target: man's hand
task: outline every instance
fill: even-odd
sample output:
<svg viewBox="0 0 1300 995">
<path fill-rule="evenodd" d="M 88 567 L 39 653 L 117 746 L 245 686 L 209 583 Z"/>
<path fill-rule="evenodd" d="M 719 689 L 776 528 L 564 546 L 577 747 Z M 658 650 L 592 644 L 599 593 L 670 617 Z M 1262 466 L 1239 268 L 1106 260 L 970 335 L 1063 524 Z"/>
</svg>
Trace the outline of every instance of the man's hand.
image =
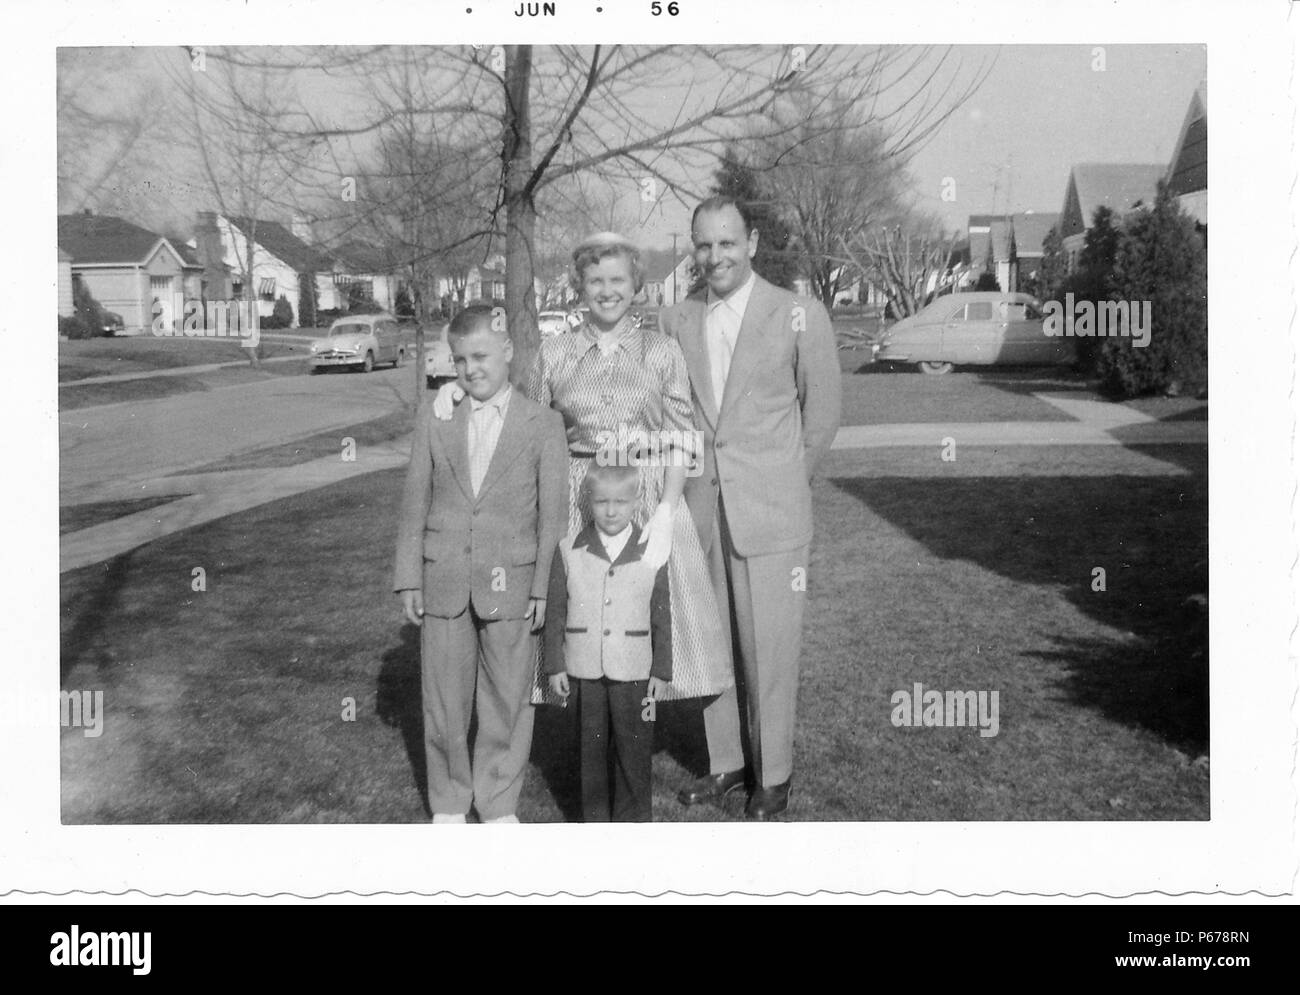
<svg viewBox="0 0 1300 995">
<path fill-rule="evenodd" d="M 445 383 L 437 390 L 433 403 L 433 411 L 436 418 L 446 421 L 452 418 L 455 405 L 465 396 L 465 392 L 457 380 Z"/>
<path fill-rule="evenodd" d="M 656 701 L 664 700 L 664 695 L 669 683 L 657 677 L 651 676 L 648 682 L 647 696 Z"/>
<path fill-rule="evenodd" d="M 661 502 L 647 523 L 641 541 L 645 548 L 641 558 L 652 568 L 656 570 L 667 562 L 671 551 L 673 522 L 673 508 Z"/>
<path fill-rule="evenodd" d="M 421 625 L 424 612 L 422 593 L 421 589 L 405 589 L 400 592 L 404 614 L 407 620 L 417 626 Z"/>
<path fill-rule="evenodd" d="M 525 613 L 525 617 L 530 619 L 530 632 L 538 632 L 542 627 L 545 619 L 546 599 L 530 598 L 528 607 Z"/>
<path fill-rule="evenodd" d="M 567 699 L 570 692 L 568 676 L 565 672 L 549 676 L 549 683 L 551 691 L 562 698 Z"/>
</svg>

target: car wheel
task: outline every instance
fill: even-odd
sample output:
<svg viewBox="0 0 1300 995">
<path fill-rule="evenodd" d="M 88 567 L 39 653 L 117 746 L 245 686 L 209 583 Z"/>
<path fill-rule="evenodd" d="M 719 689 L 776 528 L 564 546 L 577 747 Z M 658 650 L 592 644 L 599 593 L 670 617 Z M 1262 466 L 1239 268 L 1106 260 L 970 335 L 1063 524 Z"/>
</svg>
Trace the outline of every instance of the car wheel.
<svg viewBox="0 0 1300 995">
<path fill-rule="evenodd" d="M 362 365 L 362 373 L 369 373 L 373 371 L 374 365 L 374 358 L 372 352 L 367 352 Z"/>
<path fill-rule="evenodd" d="M 918 362 L 918 367 L 923 374 L 940 375 L 950 373 L 954 368 L 952 363 L 948 362 Z"/>
<path fill-rule="evenodd" d="M 323 372 L 322 368 L 314 366 L 309 367 L 309 375 L 318 375 Z"/>
</svg>

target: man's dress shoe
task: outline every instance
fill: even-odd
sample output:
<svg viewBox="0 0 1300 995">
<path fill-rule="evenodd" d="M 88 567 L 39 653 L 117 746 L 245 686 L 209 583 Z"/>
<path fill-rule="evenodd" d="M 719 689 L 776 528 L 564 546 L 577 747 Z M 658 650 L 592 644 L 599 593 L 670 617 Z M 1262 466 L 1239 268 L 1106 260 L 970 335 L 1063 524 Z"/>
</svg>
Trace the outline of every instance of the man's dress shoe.
<svg viewBox="0 0 1300 995">
<path fill-rule="evenodd" d="M 678 801 L 685 806 L 690 806 L 708 801 L 718 801 L 733 790 L 744 786 L 744 770 L 739 770 L 727 773 L 706 775 L 692 782 L 681 789 L 678 794 Z"/>
<path fill-rule="evenodd" d="M 783 784 L 767 787 L 756 788 L 750 798 L 746 807 L 746 819 L 758 821 L 769 821 L 787 809 L 792 782 L 788 779 Z"/>
</svg>

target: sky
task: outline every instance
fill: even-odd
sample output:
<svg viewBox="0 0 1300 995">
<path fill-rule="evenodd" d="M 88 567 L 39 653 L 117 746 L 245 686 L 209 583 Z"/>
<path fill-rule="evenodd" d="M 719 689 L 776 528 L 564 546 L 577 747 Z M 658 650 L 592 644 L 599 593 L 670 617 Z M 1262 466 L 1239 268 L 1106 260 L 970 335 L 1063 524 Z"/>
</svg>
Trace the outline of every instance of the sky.
<svg viewBox="0 0 1300 995">
<path fill-rule="evenodd" d="M 1020 46 L 958 46 L 955 54 L 971 66 L 995 57 L 992 70 L 976 94 L 953 113 L 909 164 L 918 208 L 941 217 L 948 229 L 965 229 L 970 214 L 1061 211 L 1071 166 L 1083 162 L 1168 163 L 1194 90 L 1206 76 L 1206 47 L 1195 45 L 1107 45 L 1099 52 L 1096 46 L 1024 45 Z M 687 212 L 669 207 L 662 218 L 643 226 L 643 239 L 658 248 L 690 227 Z M 943 200 L 945 190 L 955 191 L 955 199 Z"/>
<path fill-rule="evenodd" d="M 949 229 L 964 229 L 970 214 L 1060 210 L 1071 165 L 1081 162 L 1168 162 L 1194 88 L 1206 75 L 1206 48 L 1196 45 L 1025 45 L 1017 46 L 955 46 L 950 63 L 971 78 L 984 64 L 993 66 L 979 90 L 947 119 L 908 164 L 917 208 L 939 216 Z M 679 249 L 687 243 L 689 208 L 667 197 L 649 206 L 630 183 L 618 204 L 630 236 L 648 249 L 669 248 L 676 233 Z M 104 79 L 103 99 L 111 107 L 120 89 L 123 102 L 142 81 L 169 86 L 159 67 L 159 59 L 180 59 L 179 50 L 137 49 L 98 50 L 96 62 L 122 72 Z M 670 87 L 648 90 L 636 108 L 652 123 L 669 120 L 681 104 L 678 92 Z M 304 79 L 302 89 L 336 120 L 348 118 L 350 103 L 334 81 L 320 86 Z M 185 204 L 176 214 L 184 218 L 203 205 Z M 360 115 L 365 98 L 359 95 L 352 105 Z M 783 48 L 772 46 L 774 64 L 782 57 Z"/>
</svg>

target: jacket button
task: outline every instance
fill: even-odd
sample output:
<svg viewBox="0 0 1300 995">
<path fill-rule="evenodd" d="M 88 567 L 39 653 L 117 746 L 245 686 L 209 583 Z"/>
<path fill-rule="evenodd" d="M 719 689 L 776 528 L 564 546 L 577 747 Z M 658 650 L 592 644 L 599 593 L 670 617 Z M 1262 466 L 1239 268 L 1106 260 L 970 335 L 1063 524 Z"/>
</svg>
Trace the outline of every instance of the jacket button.
<svg viewBox="0 0 1300 995">
<path fill-rule="evenodd" d="M 612 599 L 608 598 L 606 598 L 604 602 L 605 605 L 608 606 L 612 604 Z"/>
<path fill-rule="evenodd" d="M 611 631 L 610 629 L 605 629 L 603 633 L 605 636 L 609 636 Z"/>
<path fill-rule="evenodd" d="M 717 486 L 718 482 L 718 480 L 715 476 L 715 478 L 711 478 L 710 483 L 711 486 Z"/>
<path fill-rule="evenodd" d="M 611 567 L 608 572 L 609 577 L 610 576 L 614 576 L 615 571 L 613 567 Z"/>
<path fill-rule="evenodd" d="M 717 441 L 715 447 L 716 449 L 720 449 L 726 446 L 726 441 Z"/>
<path fill-rule="evenodd" d="M 465 554 L 471 554 L 472 551 L 470 546 L 466 546 L 464 549 Z"/>
</svg>

